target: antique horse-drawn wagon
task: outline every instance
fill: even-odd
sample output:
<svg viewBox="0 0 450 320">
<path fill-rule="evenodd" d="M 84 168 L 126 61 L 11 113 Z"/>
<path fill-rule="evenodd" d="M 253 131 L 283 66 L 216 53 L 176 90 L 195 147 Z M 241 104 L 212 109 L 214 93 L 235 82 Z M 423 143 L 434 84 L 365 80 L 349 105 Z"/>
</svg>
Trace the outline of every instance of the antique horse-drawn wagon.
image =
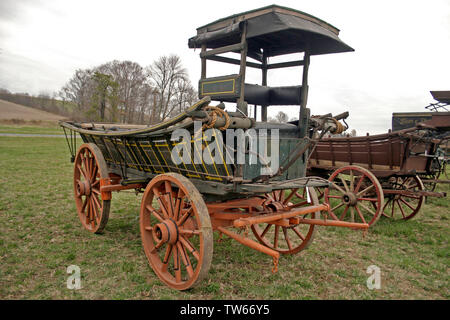
<svg viewBox="0 0 450 320">
<path fill-rule="evenodd" d="M 438 147 L 443 139 L 436 139 L 436 133 L 448 130 L 450 123 L 448 114 L 446 120 L 442 117 L 419 124 L 412 128 L 396 131 L 390 131 L 385 134 L 356 137 L 333 137 L 323 139 L 316 144 L 315 148 L 311 153 L 308 166 L 308 175 L 319 176 L 330 180 L 331 186 L 323 189 L 324 203 L 329 204 L 329 213 L 332 218 L 339 221 L 358 221 L 372 225 L 378 220 L 381 215 L 394 219 L 411 219 L 418 213 L 426 197 L 445 197 L 445 193 L 426 190 L 422 178 L 429 178 L 425 182 L 432 185 L 436 183 L 442 166 Z"/>
<path fill-rule="evenodd" d="M 81 222 L 86 229 L 99 234 L 105 227 L 108 219 L 113 191 L 129 189 L 144 190 L 140 210 L 140 229 L 144 250 L 150 264 L 157 276 L 170 287 L 181 290 L 192 287 L 205 277 L 211 264 L 213 249 L 213 230 L 272 257 L 275 272 L 280 254 L 294 254 L 307 247 L 312 240 L 315 226 L 338 226 L 367 230 L 369 224 L 336 221 L 319 217 L 321 211 L 327 212 L 328 205 L 319 203 L 314 188 L 327 186 L 329 182 L 321 178 L 305 177 L 307 154 L 312 144 L 309 111 L 306 107 L 308 87 L 308 69 L 311 55 L 354 51 L 337 37 L 340 30 L 319 19 L 302 12 L 278 6 L 269 6 L 222 19 L 197 29 L 197 35 L 189 40 L 190 48 L 201 48 L 201 78 L 199 82 L 199 102 L 175 117 L 156 125 L 132 128 L 116 124 L 102 124 L 62 122 L 74 162 L 74 189 L 76 206 Z M 300 86 L 267 87 L 267 70 L 303 65 L 303 80 Z M 271 105 L 301 106 L 298 124 L 267 124 L 267 108 Z M 259 146 L 256 152 L 246 140 L 248 130 L 253 130 L 254 136 L 268 137 L 267 150 L 280 155 L 281 167 L 269 169 L 266 154 Z M 207 59 L 239 66 L 239 73 L 222 77 L 206 78 Z M 269 64 L 267 58 L 290 53 L 303 53 L 303 60 Z M 246 67 L 261 69 L 262 85 L 245 84 Z M 261 105 L 261 123 L 248 117 L 247 104 Z M 239 162 L 239 148 L 229 147 L 245 140 L 243 157 L 245 161 Z M 234 112 L 224 111 L 224 102 L 234 103 L 238 109 Z M 187 139 L 173 138 L 176 130 L 189 133 Z M 333 130 L 337 123 L 329 122 L 315 128 Z M 245 136 L 228 136 L 230 129 L 245 131 Z M 77 133 L 84 142 L 75 154 Z M 235 59 L 220 54 L 235 52 L 241 59 Z M 176 151 L 182 144 L 191 148 Z M 173 155 L 183 157 L 182 163 L 176 160 Z M 210 106 L 212 99 L 220 104 Z M 185 153 L 187 149 L 194 150 L 193 154 Z M 252 155 L 257 159 L 253 163 L 250 159 Z"/>
</svg>

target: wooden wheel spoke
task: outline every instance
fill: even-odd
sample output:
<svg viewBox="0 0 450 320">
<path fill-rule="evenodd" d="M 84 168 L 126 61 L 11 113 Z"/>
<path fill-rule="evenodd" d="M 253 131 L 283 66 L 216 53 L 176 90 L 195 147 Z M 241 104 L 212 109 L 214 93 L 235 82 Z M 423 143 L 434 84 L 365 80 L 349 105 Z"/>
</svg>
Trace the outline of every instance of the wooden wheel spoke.
<svg viewBox="0 0 450 320">
<path fill-rule="evenodd" d="M 166 207 L 166 205 L 162 199 L 161 197 L 157 197 L 157 200 L 159 204 L 160 208 L 161 211 L 163 216 L 165 217 L 163 218 L 169 219 L 170 217 L 168 211 Z"/>
<path fill-rule="evenodd" d="M 332 210 L 328 211 L 328 212 L 333 219 L 335 220 L 339 220 L 339 219 L 335 214 L 333 211 L 334 210 Z"/>
<path fill-rule="evenodd" d="M 93 194 L 95 195 L 92 195 L 92 197 L 98 208 L 102 209 L 103 205 L 102 207 L 102 204 L 97 196 L 98 195 Z"/>
<path fill-rule="evenodd" d="M 378 202 L 378 199 L 376 198 L 357 198 L 358 201 L 367 201 L 374 202 Z"/>
<path fill-rule="evenodd" d="M 391 217 L 395 217 L 394 216 L 395 203 L 394 199 L 391 203 L 391 208 L 392 206 L 391 211 Z"/>
<path fill-rule="evenodd" d="M 406 217 L 405 213 L 402 207 L 400 202 L 397 200 L 397 204 L 400 210 L 403 217 L 403 218 L 407 218 Z"/>
<path fill-rule="evenodd" d="M 189 256 L 187 254 L 185 249 L 180 241 L 178 241 L 176 245 L 177 245 L 178 251 L 181 257 L 181 259 L 184 265 L 189 276 L 189 278 L 192 278 L 194 275 L 194 271 L 192 266 L 190 260 Z"/>
<path fill-rule="evenodd" d="M 100 218 L 99 216 L 98 209 L 101 206 L 97 206 L 97 203 L 96 205 L 94 198 L 95 200 L 95 197 L 91 197 L 90 199 L 92 203 L 91 205 L 92 211 L 93 215 L 92 213 L 92 218 L 96 220 L 98 222 Z"/>
<path fill-rule="evenodd" d="M 283 204 L 284 204 L 288 203 L 295 194 L 297 192 L 298 188 L 294 189 L 292 189 L 290 194 L 284 199 Z"/>
<path fill-rule="evenodd" d="M 175 197 L 174 196 L 171 183 L 169 181 L 165 181 L 164 184 L 166 194 L 165 194 L 167 209 L 168 213 L 170 218 L 174 218 L 174 202 L 173 202 Z"/>
<path fill-rule="evenodd" d="M 293 228 L 292 229 L 296 234 L 302 241 L 306 241 L 304 240 L 306 239 L 297 228 L 297 226 Z"/>
<path fill-rule="evenodd" d="M 359 206 L 355 206 L 355 210 L 356 210 L 359 216 L 363 223 L 367 223 L 366 222 L 363 215 L 358 207 Z"/>
<path fill-rule="evenodd" d="M 278 248 L 278 244 L 279 230 L 280 225 L 279 227 L 279 225 L 275 225 L 274 238 L 274 247 L 275 249 Z"/>
<path fill-rule="evenodd" d="M 361 191 L 357 193 L 357 196 L 358 198 L 365 194 L 370 190 L 376 186 L 373 184 L 371 184 L 371 185 L 367 187 Z"/>
<path fill-rule="evenodd" d="M 185 248 L 195 257 L 197 261 L 200 260 L 199 252 L 195 249 L 194 245 L 187 239 L 184 236 L 180 236 L 179 239 L 182 243 Z"/>
<path fill-rule="evenodd" d="M 332 184 L 333 188 L 334 188 L 343 194 L 347 193 L 341 188 L 341 187 L 336 184 L 337 183 L 332 182 Z"/>
<path fill-rule="evenodd" d="M 96 180 L 98 173 L 98 167 L 99 166 L 95 165 L 92 173 L 91 179 L 92 185 L 96 184 L 96 183 L 100 182 L 100 180 Z"/>
<path fill-rule="evenodd" d="M 171 255 L 172 255 L 173 248 L 172 244 L 169 244 L 166 248 L 165 255 L 162 261 L 162 266 L 161 268 L 164 273 L 167 270 Z"/>
<path fill-rule="evenodd" d="M 417 209 L 414 207 L 409 203 L 402 198 L 397 199 L 399 200 L 407 206 L 412 210 L 413 210 L 413 211 Z"/>
<path fill-rule="evenodd" d="M 342 177 L 344 176 L 341 176 L 339 177 L 346 191 L 347 192 L 351 191 L 350 190 L 348 186 L 347 185 L 346 180 Z"/>
<path fill-rule="evenodd" d="M 374 212 L 369 208 L 367 207 L 362 203 L 357 204 L 360 206 L 368 212 L 374 216 L 376 215 L 376 212 Z"/>
<path fill-rule="evenodd" d="M 85 156 L 82 160 L 82 162 L 84 166 L 85 171 L 84 171 L 86 175 L 85 178 L 88 180 L 90 180 L 90 173 L 89 171 L 90 169 L 87 163 L 88 162 L 86 157 Z"/>
<path fill-rule="evenodd" d="M 351 222 L 352 222 L 356 221 L 354 219 L 355 214 L 354 216 L 354 211 L 355 211 L 354 207 L 350 207 Z"/>
<path fill-rule="evenodd" d="M 91 180 L 95 179 L 95 177 L 94 172 L 96 167 L 95 162 L 95 158 L 93 157 L 89 157 L 87 162 L 89 167 L 89 171 L 88 169 L 90 176 Z"/>
<path fill-rule="evenodd" d="M 153 247 L 154 248 L 150 251 L 153 253 L 157 252 L 165 243 L 162 241 L 158 243 Z"/>
<path fill-rule="evenodd" d="M 305 192 L 304 189 L 302 194 L 297 193 L 299 192 L 297 191 L 295 192 L 295 196 L 296 195 L 298 199 L 304 199 L 305 197 L 304 196 Z"/>
<path fill-rule="evenodd" d="M 191 214 L 192 214 L 193 210 L 193 209 L 191 206 L 181 217 L 177 222 L 176 222 L 179 227 L 183 225 Z"/>
<path fill-rule="evenodd" d="M 173 219 L 174 215 L 174 207 L 173 202 L 171 196 L 171 192 L 170 194 L 168 193 L 169 194 L 164 194 L 163 196 L 165 200 L 164 202 L 166 205 L 167 215 L 168 213 L 169 218 Z"/>
<path fill-rule="evenodd" d="M 181 188 L 178 191 L 176 200 L 175 204 L 174 215 L 174 219 L 176 222 L 179 218 L 179 215 L 181 208 L 184 196 L 184 194 Z"/>
<path fill-rule="evenodd" d="M 287 228 L 284 227 L 282 228 L 285 240 L 290 251 L 291 250 L 293 249 L 292 244 L 287 232 Z"/>
<path fill-rule="evenodd" d="M 88 180 L 87 175 L 84 169 L 81 165 L 77 163 L 76 165 L 78 169 L 82 174 L 85 179 Z"/>
<path fill-rule="evenodd" d="M 179 256 L 178 247 L 176 246 L 174 246 L 173 260 L 174 264 L 173 266 L 175 273 L 175 279 L 178 283 L 182 281 L 181 268 Z"/>
<path fill-rule="evenodd" d="M 330 210 L 333 212 L 337 209 L 346 204 L 343 202 L 342 202 Z"/>
<path fill-rule="evenodd" d="M 187 235 L 200 235 L 201 231 L 199 230 L 191 230 L 180 228 L 178 230 L 180 234 Z"/>
<path fill-rule="evenodd" d="M 359 190 L 361 186 L 365 176 L 363 174 L 360 179 L 359 179 L 357 184 L 354 190 L 354 191 L 356 194 Z"/>
<path fill-rule="evenodd" d="M 344 220 L 344 219 L 349 208 L 349 205 L 347 205 L 340 217 L 341 218 L 337 220 Z"/>
<path fill-rule="evenodd" d="M 327 197 L 329 198 L 340 199 L 342 198 L 342 196 L 332 195 L 328 195 Z"/>
<path fill-rule="evenodd" d="M 146 209 L 157 219 L 161 222 L 164 220 L 162 216 L 151 206 L 150 205 L 146 205 Z"/>
<path fill-rule="evenodd" d="M 85 199 L 82 205 L 81 209 L 81 213 L 84 213 L 85 211 L 88 200 L 88 197 L 85 197 Z"/>
<path fill-rule="evenodd" d="M 267 224 L 266 228 L 264 230 L 261 235 L 262 239 L 271 227 L 272 225 L 272 224 Z"/>
<path fill-rule="evenodd" d="M 352 191 L 353 193 L 354 189 L 354 178 L 353 171 L 354 170 L 350 169 L 350 191 Z"/>
</svg>

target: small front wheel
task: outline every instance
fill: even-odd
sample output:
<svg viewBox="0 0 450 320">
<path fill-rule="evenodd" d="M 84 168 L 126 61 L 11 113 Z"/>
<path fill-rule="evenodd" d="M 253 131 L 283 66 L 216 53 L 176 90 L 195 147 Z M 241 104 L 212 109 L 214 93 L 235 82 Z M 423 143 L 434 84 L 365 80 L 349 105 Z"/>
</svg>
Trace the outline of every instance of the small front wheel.
<svg viewBox="0 0 450 320">
<path fill-rule="evenodd" d="M 200 193 L 192 183 L 182 175 L 174 173 L 166 173 L 155 176 L 146 187 L 141 203 L 140 218 L 140 229 L 143 246 L 150 265 L 158 277 L 170 287 L 179 290 L 186 290 L 198 284 L 207 274 L 211 264 L 213 249 L 213 232 L 207 207 Z"/>
<path fill-rule="evenodd" d="M 264 245 L 282 254 L 289 255 L 295 254 L 307 248 L 312 243 L 315 231 L 315 225 L 302 224 L 294 225 L 287 227 L 269 223 L 259 223 L 251 226 L 252 231 L 257 240 Z M 265 199 L 263 203 L 265 207 L 284 207 L 292 209 L 310 206 L 319 204 L 318 196 L 314 188 L 307 188 L 305 187 L 286 190 L 277 190 L 265 195 Z M 312 219 L 319 218 L 321 212 L 313 212 L 302 217 Z M 308 198 L 307 191 L 310 193 Z"/>
</svg>

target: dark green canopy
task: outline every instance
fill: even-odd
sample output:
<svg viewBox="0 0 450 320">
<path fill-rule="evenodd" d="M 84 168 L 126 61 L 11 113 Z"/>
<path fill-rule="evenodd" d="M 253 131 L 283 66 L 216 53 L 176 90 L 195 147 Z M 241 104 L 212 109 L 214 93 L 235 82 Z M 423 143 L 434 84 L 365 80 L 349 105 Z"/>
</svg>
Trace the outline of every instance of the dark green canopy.
<svg viewBox="0 0 450 320">
<path fill-rule="evenodd" d="M 247 26 L 248 56 L 261 61 L 263 50 L 268 57 L 291 53 L 308 51 L 310 55 L 355 51 L 339 39 L 339 30 L 326 22 L 306 13 L 292 9 L 275 5 L 265 7 L 227 17 L 213 22 L 197 29 L 197 35 L 189 39 L 189 48 L 197 48 L 205 45 L 211 49 L 239 43 L 244 22 Z"/>
</svg>

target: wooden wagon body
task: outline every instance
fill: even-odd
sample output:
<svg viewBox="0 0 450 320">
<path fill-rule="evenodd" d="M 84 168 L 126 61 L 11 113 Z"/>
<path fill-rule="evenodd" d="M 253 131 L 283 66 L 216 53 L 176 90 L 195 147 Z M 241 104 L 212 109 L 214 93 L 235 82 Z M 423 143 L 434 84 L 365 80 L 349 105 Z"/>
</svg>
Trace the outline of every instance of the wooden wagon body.
<svg viewBox="0 0 450 320">
<path fill-rule="evenodd" d="M 421 129 L 416 128 L 404 129 L 406 130 L 397 131 L 376 135 L 371 135 L 356 137 L 342 137 L 326 138 L 318 142 L 310 157 L 309 163 L 309 167 L 312 174 L 321 170 L 330 171 L 346 165 L 357 165 L 362 167 L 368 169 L 378 177 L 388 177 L 394 175 L 402 175 L 431 174 L 436 168 L 432 168 L 432 161 L 440 141 L 427 135 L 428 131 L 420 133 Z"/>
<path fill-rule="evenodd" d="M 330 205 L 329 213 L 335 220 L 344 221 L 359 221 L 366 222 L 370 225 L 374 224 L 381 215 L 391 218 L 410 219 L 418 213 L 425 198 L 429 196 L 444 197 L 445 193 L 433 191 L 442 168 L 439 150 L 439 146 L 442 140 L 435 137 L 448 129 L 449 121 L 444 121 L 439 117 L 411 128 L 378 135 L 355 137 L 333 137 L 324 139 L 318 142 L 310 157 L 308 165 L 308 174 L 328 178 L 332 186 L 324 190 L 325 202 Z"/>
</svg>

